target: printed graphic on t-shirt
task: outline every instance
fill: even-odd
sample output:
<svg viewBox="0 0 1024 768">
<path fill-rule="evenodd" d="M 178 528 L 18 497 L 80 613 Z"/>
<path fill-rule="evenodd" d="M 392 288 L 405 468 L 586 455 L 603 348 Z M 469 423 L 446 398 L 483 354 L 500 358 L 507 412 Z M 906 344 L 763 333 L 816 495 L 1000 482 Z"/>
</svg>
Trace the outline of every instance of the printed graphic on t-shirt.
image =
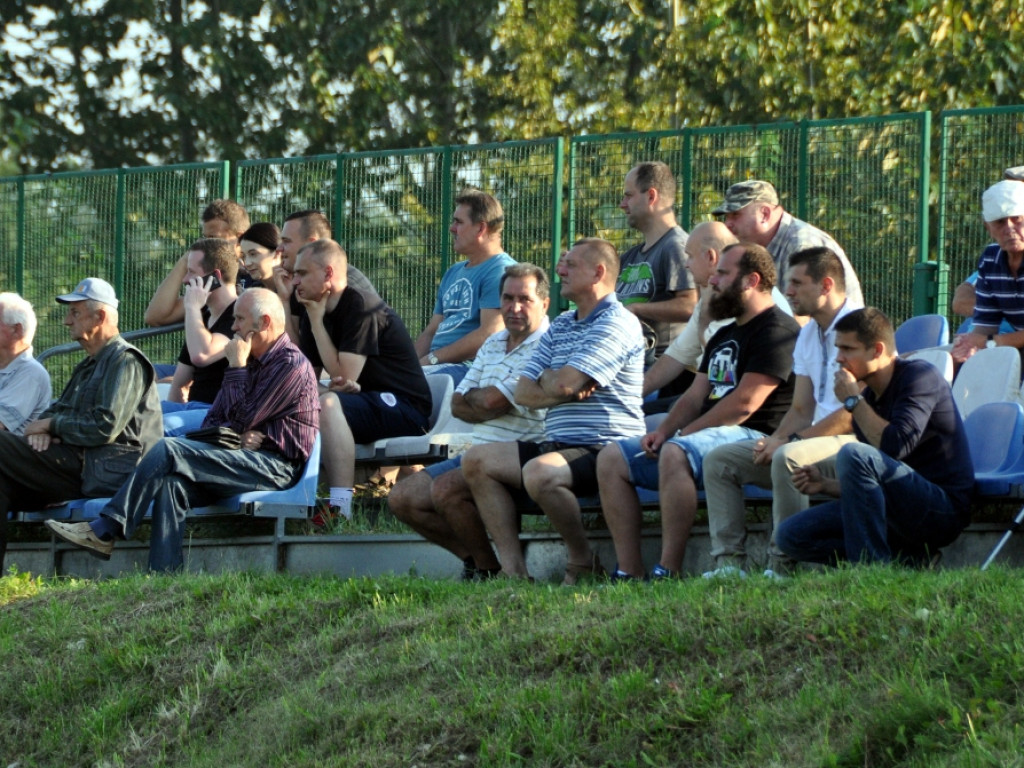
<svg viewBox="0 0 1024 768">
<path fill-rule="evenodd" d="M 460 278 L 449 287 L 441 297 L 441 305 L 443 309 L 444 318 L 438 328 L 438 332 L 449 331 L 460 326 L 464 322 L 470 318 L 473 305 L 473 286 L 467 278 Z"/>
<path fill-rule="evenodd" d="M 708 376 L 711 387 L 710 400 L 718 400 L 729 394 L 736 387 L 736 372 L 739 354 L 739 344 L 734 340 L 730 340 L 716 347 L 708 364 Z"/>
<path fill-rule="evenodd" d="M 649 302 L 655 293 L 656 286 L 653 272 L 648 262 L 642 262 L 637 264 L 625 267 L 620 274 L 616 289 L 617 298 L 624 304 Z"/>
</svg>

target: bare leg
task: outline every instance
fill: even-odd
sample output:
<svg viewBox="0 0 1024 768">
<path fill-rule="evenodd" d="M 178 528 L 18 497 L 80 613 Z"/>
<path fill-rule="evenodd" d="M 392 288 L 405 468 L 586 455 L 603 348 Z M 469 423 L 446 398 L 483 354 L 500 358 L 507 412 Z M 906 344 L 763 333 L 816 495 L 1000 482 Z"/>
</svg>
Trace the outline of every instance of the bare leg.
<svg viewBox="0 0 1024 768">
<path fill-rule="evenodd" d="M 484 524 L 496 547 L 503 572 L 509 575 L 527 577 L 528 573 L 520 542 L 514 501 L 508 489 L 522 487 L 522 474 L 519 462 L 518 444 L 513 443 L 495 443 L 472 447 L 463 457 L 462 470 Z"/>
<path fill-rule="evenodd" d="M 645 572 L 641 551 L 642 510 L 634 486 L 630 483 L 626 461 L 616 443 L 604 447 L 598 456 L 597 466 L 602 512 L 613 539 L 619 570 L 636 577 L 643 577 Z"/>
<path fill-rule="evenodd" d="M 566 543 L 569 563 L 590 565 L 593 554 L 583 526 L 578 501 L 572 490 L 572 479 L 569 467 L 564 457 L 557 453 L 546 453 L 528 462 L 522 469 L 524 487 L 541 508 Z"/>
<path fill-rule="evenodd" d="M 434 509 L 438 512 L 436 516 L 442 518 L 453 536 L 472 558 L 476 567 L 485 570 L 497 570 L 500 566 L 489 539 L 487 532 L 461 469 L 455 469 L 440 476 L 434 480 L 431 491 Z"/>
<path fill-rule="evenodd" d="M 320 396 L 321 411 L 320 416 L 320 423 L 322 446 L 321 466 L 325 476 L 324 479 L 329 487 L 350 488 L 354 486 L 355 472 L 355 440 L 344 416 L 339 398 L 334 392 L 328 392 Z"/>
<path fill-rule="evenodd" d="M 687 543 L 695 518 L 697 502 L 697 491 L 689 461 L 684 450 L 675 444 L 665 443 L 662 447 L 659 458 L 659 490 L 663 540 L 660 564 L 667 569 L 678 573 L 681 569 Z"/>
<path fill-rule="evenodd" d="M 470 554 L 443 516 L 436 511 L 432 499 L 432 486 L 435 482 L 426 472 L 419 472 L 399 482 L 389 493 L 388 504 L 393 514 L 426 539 L 446 549 L 463 560 Z M 448 474 L 462 474 L 457 471 Z"/>
</svg>

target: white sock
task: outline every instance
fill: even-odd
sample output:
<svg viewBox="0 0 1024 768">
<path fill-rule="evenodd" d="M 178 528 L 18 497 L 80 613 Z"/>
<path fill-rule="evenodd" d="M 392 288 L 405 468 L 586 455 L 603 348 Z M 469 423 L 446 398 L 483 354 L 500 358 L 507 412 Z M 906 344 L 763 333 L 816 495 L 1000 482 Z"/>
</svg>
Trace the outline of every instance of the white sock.
<svg viewBox="0 0 1024 768">
<path fill-rule="evenodd" d="M 354 489 L 350 487 L 346 488 L 340 487 L 330 487 L 330 505 L 338 507 L 341 515 L 350 520 L 352 516 L 351 508 Z"/>
</svg>

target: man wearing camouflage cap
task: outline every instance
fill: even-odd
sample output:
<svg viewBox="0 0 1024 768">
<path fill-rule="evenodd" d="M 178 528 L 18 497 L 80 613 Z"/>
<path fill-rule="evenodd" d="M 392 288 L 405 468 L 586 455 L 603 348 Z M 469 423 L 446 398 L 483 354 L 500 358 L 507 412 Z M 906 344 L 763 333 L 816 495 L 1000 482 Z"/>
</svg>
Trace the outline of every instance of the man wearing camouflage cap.
<svg viewBox="0 0 1024 768">
<path fill-rule="evenodd" d="M 863 298 L 858 278 L 844 251 L 830 235 L 806 222 L 792 216 L 780 205 L 777 191 L 771 183 L 761 180 L 750 180 L 734 184 L 727 190 L 724 202 L 711 212 L 717 216 L 724 216 L 724 224 L 741 242 L 753 242 L 767 249 L 774 259 L 780 284 L 785 286 L 789 255 L 811 247 L 826 247 L 836 253 L 843 265 L 848 298 L 858 306 L 863 306 Z"/>
<path fill-rule="evenodd" d="M 99 278 L 86 278 L 70 293 L 55 298 L 68 308 L 63 323 L 89 356 L 75 368 L 61 396 L 35 420 L 26 425 L 23 436 L 0 430 L 0 562 L 6 549 L 6 520 L 11 509 L 39 509 L 47 504 L 82 497 L 114 494 L 145 453 L 162 438 L 162 420 L 153 367 L 144 355 L 120 336 L 118 325 L 118 300 L 112 286 Z"/>
</svg>

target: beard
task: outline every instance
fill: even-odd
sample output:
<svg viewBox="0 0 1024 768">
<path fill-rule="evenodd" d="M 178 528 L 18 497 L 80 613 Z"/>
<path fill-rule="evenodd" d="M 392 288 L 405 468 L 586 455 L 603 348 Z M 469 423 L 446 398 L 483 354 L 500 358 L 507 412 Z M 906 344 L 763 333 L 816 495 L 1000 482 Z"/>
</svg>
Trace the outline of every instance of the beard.
<svg viewBox="0 0 1024 768">
<path fill-rule="evenodd" d="M 735 318 L 741 315 L 745 309 L 742 294 L 741 283 L 737 281 L 724 291 L 711 294 L 709 305 L 709 315 L 714 320 L 721 320 Z"/>
</svg>

